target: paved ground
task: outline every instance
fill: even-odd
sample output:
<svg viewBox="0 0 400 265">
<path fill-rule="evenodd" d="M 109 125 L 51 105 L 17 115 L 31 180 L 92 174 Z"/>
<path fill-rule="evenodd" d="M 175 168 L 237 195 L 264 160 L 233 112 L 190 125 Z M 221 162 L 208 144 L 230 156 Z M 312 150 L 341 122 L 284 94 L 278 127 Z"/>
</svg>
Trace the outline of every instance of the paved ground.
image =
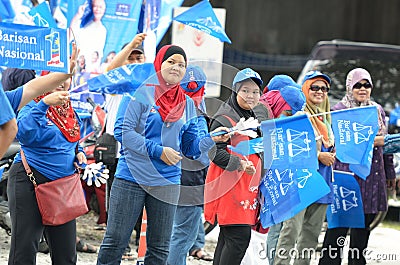
<svg viewBox="0 0 400 265">
<path fill-rule="evenodd" d="M 370 255 L 369 265 L 373 265 L 400 264 L 400 246 L 399 242 L 400 236 L 400 231 L 388 228 L 384 228 L 380 226 L 372 231 L 369 247 Z M 0 229 L 0 265 L 7 265 L 9 245 L 9 236 L 6 234 L 4 229 Z M 78 253 L 78 265 L 95 265 L 97 256 L 96 254 Z M 215 228 L 206 238 L 206 250 L 212 254 L 215 247 L 218 234 L 218 228 Z M 44 265 L 51 264 L 49 255 L 39 253 L 37 257 L 37 265 Z M 190 265 L 204 265 L 206 264 L 211 265 L 211 262 L 201 261 L 188 257 L 187 264 Z M 98 246 L 100 242 L 88 237 L 86 240 L 90 243 Z M 136 264 L 136 261 L 122 261 L 121 265 Z M 314 258 L 311 264 L 314 265 L 318 263 Z M 269 265 L 266 261 L 263 265 Z M 92 234 L 96 234 L 97 233 L 92 232 Z M 347 250 L 345 247 L 345 254 Z M 94 238 L 98 238 L 95 235 Z M 347 265 L 347 262 L 343 263 Z"/>
</svg>

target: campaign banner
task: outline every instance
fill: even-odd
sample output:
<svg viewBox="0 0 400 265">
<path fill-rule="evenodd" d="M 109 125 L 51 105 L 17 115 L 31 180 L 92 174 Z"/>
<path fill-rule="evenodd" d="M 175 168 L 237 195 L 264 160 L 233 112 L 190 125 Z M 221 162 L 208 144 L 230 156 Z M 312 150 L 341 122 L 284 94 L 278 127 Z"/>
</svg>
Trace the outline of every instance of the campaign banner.
<svg viewBox="0 0 400 265">
<path fill-rule="evenodd" d="M 68 72 L 69 70 L 67 42 L 67 37 L 66 30 L 62 29 L 48 28 L 27 25 L 7 23 L 0 22 L 0 66 L 39 70 L 43 70 L 59 72 Z"/>
<path fill-rule="evenodd" d="M 317 150 L 314 132 L 311 123 L 306 115 L 301 115 L 284 118 L 264 121 L 261 124 L 261 128 L 263 133 L 264 155 L 264 168 L 273 168 L 281 170 L 292 168 L 297 169 L 301 168 L 316 169 L 318 168 Z"/>
<path fill-rule="evenodd" d="M 332 122 L 332 127 L 335 137 L 336 156 L 339 161 L 350 164 L 350 168 L 355 174 L 364 179 L 369 175 L 372 161 L 374 139 L 379 129 L 378 116 L 378 111 L 376 106 L 366 106 L 368 107 L 363 107 L 340 110 L 331 112 Z"/>
<path fill-rule="evenodd" d="M 333 184 L 334 202 L 328 206 L 327 210 L 327 214 L 328 228 L 348 227 L 351 228 L 365 228 L 364 217 L 364 213 L 363 206 L 359 184 L 351 173 L 338 171 L 334 171 L 334 177 L 335 181 Z"/>
</svg>

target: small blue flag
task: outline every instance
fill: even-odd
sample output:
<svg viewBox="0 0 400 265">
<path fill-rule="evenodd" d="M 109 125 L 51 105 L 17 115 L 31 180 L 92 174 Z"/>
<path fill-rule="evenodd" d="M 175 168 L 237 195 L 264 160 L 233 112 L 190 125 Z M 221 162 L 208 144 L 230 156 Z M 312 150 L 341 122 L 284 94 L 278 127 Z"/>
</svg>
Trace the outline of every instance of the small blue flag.
<svg viewBox="0 0 400 265">
<path fill-rule="evenodd" d="M 152 63 L 145 63 L 141 64 L 133 64 L 127 65 L 114 69 L 96 77 L 89 79 L 87 82 L 89 86 L 89 90 L 92 92 L 106 93 L 111 94 L 123 94 L 128 93 L 132 94 L 138 88 L 144 85 L 149 84 L 158 84 L 158 81 L 154 66 Z"/>
<path fill-rule="evenodd" d="M 3 19 L 12 19 L 15 17 L 15 13 L 12 7 L 10 0 L 0 0 L 0 21 Z"/>
<path fill-rule="evenodd" d="M 264 168 L 273 168 L 283 170 L 288 168 L 299 169 L 317 169 L 318 167 L 317 150 L 314 131 L 307 115 L 299 115 L 290 117 L 273 120 L 269 120 L 261 122 L 261 128 L 263 133 L 264 153 Z"/>
<path fill-rule="evenodd" d="M 324 196 L 331 192 L 330 188 L 324 179 L 317 170 L 309 169 L 302 169 L 296 171 L 296 175 L 298 186 L 300 199 L 300 203 L 292 210 L 294 215 L 306 208 L 313 203 L 317 201 Z"/>
<path fill-rule="evenodd" d="M 270 213 L 273 218 L 265 216 L 264 219 L 269 220 L 275 224 L 281 222 L 290 218 L 293 216 L 292 209 L 300 203 L 300 199 L 297 186 L 297 181 L 295 177 L 295 170 L 287 169 L 281 171 L 277 169 L 269 169 L 263 179 L 260 185 L 260 190 L 263 195 L 265 199 L 264 202 L 267 206 L 264 206 L 269 209 L 263 213 L 269 215 Z M 265 221 L 262 227 L 268 227 Z"/>
<path fill-rule="evenodd" d="M 28 12 L 30 16 L 31 15 L 36 26 L 43 27 L 57 28 L 57 24 L 52 15 L 49 6 L 45 0 L 44 2 L 33 8 Z"/>
<path fill-rule="evenodd" d="M 384 144 L 383 149 L 384 153 L 390 154 L 392 153 L 396 153 L 400 152 L 400 135 L 399 133 L 397 134 L 391 134 L 385 135 Z"/>
<path fill-rule="evenodd" d="M 334 199 L 334 203 L 328 206 L 327 210 L 327 214 L 328 228 L 346 227 L 355 228 L 365 228 L 364 217 L 364 213 L 362 200 L 360 190 L 359 184 L 355 179 L 352 174 L 345 172 L 338 171 L 334 171 L 334 175 L 335 181 L 333 184 Z"/>
<path fill-rule="evenodd" d="M 243 141 L 239 143 L 235 146 L 228 145 L 228 148 L 231 150 L 244 156 L 247 156 L 253 154 L 260 153 L 264 151 L 263 143 L 263 139 L 264 138 L 261 137 L 253 139 L 247 141 Z"/>
<path fill-rule="evenodd" d="M 335 137 L 336 156 L 339 161 L 350 164 L 350 168 L 355 174 L 364 179 L 369 175 L 372 161 L 373 147 L 374 139 L 379 129 L 378 120 L 378 112 L 376 106 L 364 107 L 354 108 L 336 111 L 331 112 L 332 122 L 332 127 Z"/>
<path fill-rule="evenodd" d="M 184 24 L 204 32 L 221 40 L 221 41 L 231 43 L 231 41 L 225 32 L 214 12 L 211 5 L 208 0 L 203 0 L 190 8 L 173 19 Z"/>
</svg>

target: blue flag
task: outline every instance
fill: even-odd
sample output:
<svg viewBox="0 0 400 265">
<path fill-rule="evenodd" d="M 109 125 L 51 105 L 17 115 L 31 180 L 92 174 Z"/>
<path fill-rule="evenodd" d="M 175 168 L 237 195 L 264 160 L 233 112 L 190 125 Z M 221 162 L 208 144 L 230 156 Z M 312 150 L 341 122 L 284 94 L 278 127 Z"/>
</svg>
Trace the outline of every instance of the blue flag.
<svg viewBox="0 0 400 265">
<path fill-rule="evenodd" d="M 346 227 L 353 228 L 365 228 L 364 217 L 364 213 L 362 200 L 360 190 L 359 184 L 355 179 L 352 174 L 345 172 L 338 171 L 334 171 L 335 181 L 333 184 L 334 202 L 327 209 L 327 214 L 328 228 Z"/>
<path fill-rule="evenodd" d="M 111 70 L 106 73 L 90 79 L 88 80 L 89 90 L 93 92 L 107 93 L 112 94 L 119 94 L 132 93 L 138 88 L 143 85 L 148 84 L 158 84 L 158 81 L 154 67 L 152 63 L 146 63 L 142 64 L 133 64 L 127 65 Z"/>
<path fill-rule="evenodd" d="M 49 7 L 47 3 L 48 2 L 42 2 L 42 3 L 35 7 L 30 10 L 29 13 L 31 15 L 36 26 L 42 27 L 46 27 L 57 28 L 57 24 L 52 15 Z"/>
<path fill-rule="evenodd" d="M 302 169 L 296 171 L 296 175 L 298 186 L 300 199 L 300 203 L 293 209 L 293 216 L 295 215 L 304 209 L 332 191 L 324 179 L 317 170 L 309 169 Z"/>
<path fill-rule="evenodd" d="M 231 41 L 226 34 L 224 30 L 216 16 L 209 1 L 203 0 L 190 8 L 173 19 L 184 24 L 204 32 L 221 40 L 221 41 L 231 43 Z"/>
<path fill-rule="evenodd" d="M 330 192 L 330 188 L 322 176 L 318 172 L 317 170 L 303 169 L 288 169 L 281 171 L 274 169 L 270 169 L 267 173 L 260 185 L 260 191 L 264 197 L 265 210 L 259 214 L 264 220 L 263 227 L 267 227 L 273 224 L 279 223 L 291 218 L 307 207 L 321 198 Z"/>
<path fill-rule="evenodd" d="M 15 13 L 12 7 L 10 0 L 0 0 L 0 21 L 3 19 L 12 19 L 15 17 Z"/>
<path fill-rule="evenodd" d="M 299 169 L 300 168 L 317 169 L 318 167 L 317 151 L 314 131 L 307 115 L 300 115 L 280 119 L 263 121 L 261 124 L 261 128 L 263 133 L 264 153 L 264 168 L 273 168 L 281 170 L 289 168 Z"/>
<path fill-rule="evenodd" d="M 228 145 L 228 148 L 231 150 L 244 156 L 247 156 L 253 154 L 260 153 L 264 151 L 263 142 L 263 138 L 259 137 L 259 138 L 252 139 L 247 141 L 243 141 L 239 143 L 235 146 Z"/>
<path fill-rule="evenodd" d="M 0 40 L 0 66 L 39 70 L 45 70 L 59 72 L 69 72 L 67 41 L 67 35 L 65 29 L 46 28 L 19 24 L 5 23 L 0 23 L 0 31 L 2 32 Z"/>
<path fill-rule="evenodd" d="M 332 127 L 335 137 L 336 156 L 339 161 L 350 164 L 350 168 L 355 174 L 364 179 L 369 175 L 372 161 L 373 147 L 374 139 L 379 129 L 378 120 L 378 112 L 376 106 L 364 107 L 354 108 L 331 112 L 332 122 Z"/>
</svg>

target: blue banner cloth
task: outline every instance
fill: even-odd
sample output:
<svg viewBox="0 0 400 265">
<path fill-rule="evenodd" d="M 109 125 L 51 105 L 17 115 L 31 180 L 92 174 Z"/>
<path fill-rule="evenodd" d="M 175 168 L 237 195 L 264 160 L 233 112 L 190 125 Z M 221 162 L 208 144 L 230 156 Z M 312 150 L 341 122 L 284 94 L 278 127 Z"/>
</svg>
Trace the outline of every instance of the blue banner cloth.
<svg viewBox="0 0 400 265">
<path fill-rule="evenodd" d="M 28 69 L 53 71 L 58 72 L 68 72 L 69 68 L 67 42 L 67 35 L 65 29 L 46 28 L 19 24 L 5 23 L 0 22 L 0 66 Z"/>
<path fill-rule="evenodd" d="M 211 5 L 208 0 L 203 0 L 190 8 L 186 11 L 175 17 L 172 19 L 204 32 L 219 39 L 224 42 L 231 43 L 231 41 L 225 32 L 214 12 Z"/>
<path fill-rule="evenodd" d="M 307 115 L 299 115 L 290 117 L 273 120 L 269 120 L 261 122 L 261 128 L 263 133 L 264 153 L 264 168 L 274 168 L 282 170 L 289 168 L 300 169 L 317 169 L 318 167 L 317 150 L 314 131 Z"/>
<path fill-rule="evenodd" d="M 328 206 L 327 210 L 327 214 L 328 228 L 336 228 L 340 227 L 355 228 L 365 228 L 364 217 L 364 213 L 363 206 L 359 184 L 355 179 L 352 174 L 345 172 L 338 171 L 334 171 L 334 175 L 335 181 L 333 184 L 334 199 L 334 203 Z"/>
<path fill-rule="evenodd" d="M 350 168 L 355 174 L 364 179 L 369 175 L 372 161 L 373 147 L 374 139 L 379 129 L 378 120 L 378 111 L 376 106 L 366 106 L 368 107 L 363 107 L 340 110 L 331 112 L 332 122 L 332 127 L 335 137 L 336 156 L 339 161 L 350 164 Z"/>
<path fill-rule="evenodd" d="M 138 88 L 143 85 L 150 84 L 158 84 L 158 81 L 154 67 L 153 63 L 146 63 L 142 64 L 133 64 L 127 65 L 111 70 L 106 73 L 90 79 L 88 80 L 89 90 L 92 92 L 106 93 L 113 94 L 119 94 L 132 93 Z"/>
</svg>

